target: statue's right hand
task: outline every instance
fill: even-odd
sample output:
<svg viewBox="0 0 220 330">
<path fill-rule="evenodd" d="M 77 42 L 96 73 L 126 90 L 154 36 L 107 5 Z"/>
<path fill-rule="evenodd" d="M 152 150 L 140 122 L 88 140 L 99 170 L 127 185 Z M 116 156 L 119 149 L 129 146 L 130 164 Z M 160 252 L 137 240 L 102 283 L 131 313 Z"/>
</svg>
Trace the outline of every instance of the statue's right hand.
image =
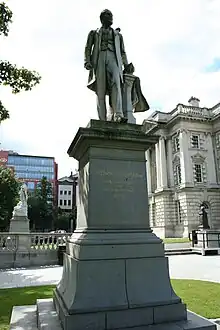
<svg viewBox="0 0 220 330">
<path fill-rule="evenodd" d="M 88 63 L 84 63 L 86 64 L 84 65 L 87 70 L 91 70 L 93 68 L 91 63 L 90 62 L 86 62 Z"/>
</svg>

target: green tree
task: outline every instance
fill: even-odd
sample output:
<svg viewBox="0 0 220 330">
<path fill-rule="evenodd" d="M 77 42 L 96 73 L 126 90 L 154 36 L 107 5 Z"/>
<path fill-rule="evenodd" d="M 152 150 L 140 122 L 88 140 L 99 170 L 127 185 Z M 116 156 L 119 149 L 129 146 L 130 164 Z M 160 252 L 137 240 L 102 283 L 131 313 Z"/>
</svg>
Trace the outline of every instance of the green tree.
<svg viewBox="0 0 220 330">
<path fill-rule="evenodd" d="M 19 200 L 19 189 L 21 184 L 20 183 L 15 177 L 13 172 L 10 168 L 6 168 L 2 166 L 0 166 L 0 225 L 1 229 L 2 229 L 6 230 L 9 224 L 10 219 L 11 219 L 14 206 L 16 205 Z"/>
<path fill-rule="evenodd" d="M 58 214 L 55 221 L 55 229 L 64 230 L 69 231 L 70 229 L 71 213 L 63 211 L 61 211 L 59 210 Z"/>
<path fill-rule="evenodd" d="M 42 178 L 37 187 L 33 195 L 29 197 L 28 202 L 28 207 L 29 217 L 31 224 L 31 228 L 40 230 L 49 229 L 53 228 L 54 218 L 53 196 L 51 183 L 48 181 L 46 177 L 42 177 Z"/>
<path fill-rule="evenodd" d="M 40 82 L 41 77 L 37 72 L 28 70 L 23 67 L 19 68 L 15 65 L 10 63 L 7 61 L 0 60 L 0 85 L 10 86 L 12 89 L 12 93 L 16 94 L 22 91 L 26 91 L 31 90 L 34 86 Z M 3 1 L 0 5 L 0 35 L 8 36 L 9 30 L 9 26 L 12 22 L 13 13 Z M 9 113 L 0 100 L 0 122 L 9 118 Z"/>
<path fill-rule="evenodd" d="M 37 197 L 33 195 L 30 195 L 28 199 L 28 217 L 30 221 L 30 229 L 33 230 L 37 229 L 39 227 L 40 223 L 39 223 L 40 218 L 40 214 L 39 201 Z"/>
</svg>

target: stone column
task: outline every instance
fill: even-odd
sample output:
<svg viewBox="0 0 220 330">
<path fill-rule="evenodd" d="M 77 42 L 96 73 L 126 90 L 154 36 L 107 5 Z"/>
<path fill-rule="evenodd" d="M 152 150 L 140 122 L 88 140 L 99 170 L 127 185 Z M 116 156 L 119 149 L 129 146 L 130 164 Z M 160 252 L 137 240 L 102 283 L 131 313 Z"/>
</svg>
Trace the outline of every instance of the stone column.
<svg viewBox="0 0 220 330">
<path fill-rule="evenodd" d="M 146 161 L 147 173 L 147 178 L 148 190 L 148 194 L 151 194 L 152 192 L 152 185 L 151 170 L 151 162 L 150 149 L 148 149 L 146 153 L 146 157 L 147 163 Z"/>
<path fill-rule="evenodd" d="M 207 176 L 207 181 L 209 185 L 213 186 L 217 185 L 217 180 L 215 163 L 214 152 L 212 137 L 211 133 L 210 132 L 206 132 L 208 133 L 205 133 L 206 139 L 207 153 L 206 162 L 207 168 L 206 166 Z"/>
<path fill-rule="evenodd" d="M 123 108 L 124 116 L 128 119 L 128 123 L 132 123 L 135 124 L 136 122 L 136 120 L 133 114 L 132 98 L 131 97 L 133 84 L 136 78 L 134 75 L 130 74 L 124 74 L 123 76 L 124 80 L 123 91 Z"/>
<path fill-rule="evenodd" d="M 173 187 L 174 185 L 174 181 L 173 168 L 172 157 L 173 159 L 172 144 L 172 139 L 169 137 L 167 140 L 167 152 L 168 158 L 167 156 L 168 165 L 167 163 L 168 172 L 169 184 L 168 182 L 169 187 Z"/>
<path fill-rule="evenodd" d="M 157 190 L 161 188 L 161 175 L 160 166 L 161 168 L 160 161 L 159 145 L 159 144 L 158 142 L 155 146 L 156 163 L 156 178 L 157 182 L 156 189 Z"/>
<path fill-rule="evenodd" d="M 192 169 L 192 164 L 191 160 L 189 156 L 189 147 L 187 131 L 185 129 L 181 129 L 179 132 L 179 136 L 180 154 L 180 160 L 181 172 L 182 184 L 185 185 L 192 185 L 193 181 L 192 174 L 193 170 Z"/>
<path fill-rule="evenodd" d="M 160 169 L 161 175 L 160 173 L 161 182 L 160 180 L 161 186 L 161 188 L 167 188 L 167 183 L 168 185 L 167 178 L 167 163 L 166 156 L 165 143 L 165 139 L 162 135 L 159 140 L 159 149 L 160 165 Z"/>
</svg>

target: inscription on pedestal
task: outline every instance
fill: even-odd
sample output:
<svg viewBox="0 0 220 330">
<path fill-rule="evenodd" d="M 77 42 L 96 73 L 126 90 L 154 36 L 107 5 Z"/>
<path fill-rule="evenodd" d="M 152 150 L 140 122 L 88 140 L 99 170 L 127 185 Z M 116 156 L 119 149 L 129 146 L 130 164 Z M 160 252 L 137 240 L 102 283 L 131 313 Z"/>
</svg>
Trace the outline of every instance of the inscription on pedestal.
<svg viewBox="0 0 220 330">
<path fill-rule="evenodd" d="M 110 171 L 104 169 L 97 172 L 97 173 L 103 180 L 103 192 L 110 192 L 112 193 L 114 198 L 123 198 L 125 193 L 134 193 L 134 184 L 133 180 L 140 179 L 144 180 L 144 175 L 140 173 L 131 172 L 127 173 L 120 173 L 116 174 L 113 179 L 113 173 Z"/>
<path fill-rule="evenodd" d="M 145 162 L 129 162 L 119 161 L 115 162 L 110 160 L 108 166 L 99 163 L 93 177 L 93 187 L 96 186 L 94 196 L 93 194 L 92 203 L 99 205 L 94 212 L 96 218 L 95 219 L 98 223 L 102 222 L 104 224 L 110 221 L 110 222 L 118 225 L 122 224 L 126 225 L 131 222 L 131 219 L 134 219 L 134 223 L 143 222 L 148 213 L 147 196 L 147 182 L 145 170 Z"/>
</svg>

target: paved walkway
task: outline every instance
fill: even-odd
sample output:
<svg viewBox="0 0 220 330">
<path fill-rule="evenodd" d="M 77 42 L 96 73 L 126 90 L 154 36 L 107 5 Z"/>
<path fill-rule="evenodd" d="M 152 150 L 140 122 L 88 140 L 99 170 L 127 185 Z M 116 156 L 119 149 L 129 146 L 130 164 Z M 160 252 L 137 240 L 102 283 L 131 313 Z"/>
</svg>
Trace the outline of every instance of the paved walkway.
<svg viewBox="0 0 220 330">
<path fill-rule="evenodd" d="M 0 288 L 7 288 L 20 287 L 31 286 L 48 285 L 57 284 L 61 278 L 63 269 L 59 266 L 52 266 L 50 267 L 31 268 L 25 269 L 25 268 L 5 270 L 0 270 Z"/>
<path fill-rule="evenodd" d="M 170 256 L 169 258 L 170 274 L 171 278 L 190 279 L 197 279 L 218 282 L 220 283 L 220 256 L 211 256 L 189 255 L 180 255 L 176 256 Z M 42 285 L 57 284 L 61 278 L 62 274 L 62 267 L 58 266 L 52 266 L 50 267 L 45 267 L 29 269 L 3 270 L 0 271 L 0 288 L 22 287 L 27 286 L 35 286 Z"/>
</svg>

